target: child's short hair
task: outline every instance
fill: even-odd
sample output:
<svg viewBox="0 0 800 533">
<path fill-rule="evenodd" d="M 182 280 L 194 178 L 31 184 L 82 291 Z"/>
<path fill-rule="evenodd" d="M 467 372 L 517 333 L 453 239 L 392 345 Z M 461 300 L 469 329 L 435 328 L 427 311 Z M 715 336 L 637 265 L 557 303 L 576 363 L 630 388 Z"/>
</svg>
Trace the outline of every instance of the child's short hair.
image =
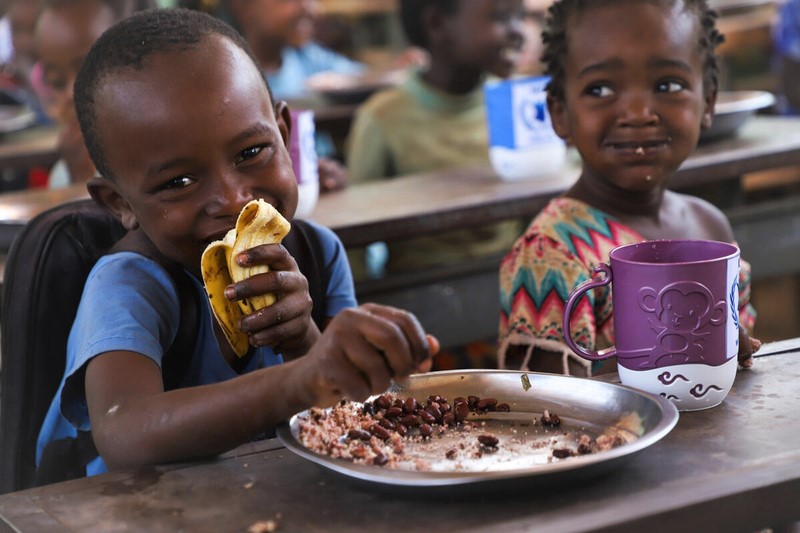
<svg viewBox="0 0 800 533">
<path fill-rule="evenodd" d="M 424 12 L 428 7 L 435 6 L 444 13 L 451 14 L 456 12 L 459 6 L 460 0 L 401 0 L 400 5 L 400 19 L 403 30 L 410 44 L 426 49 L 429 49 L 428 37 L 425 31 L 423 16 Z"/>
<path fill-rule="evenodd" d="M 240 33 L 221 20 L 199 11 L 175 8 L 164 8 L 139 12 L 109 28 L 94 44 L 84 59 L 74 84 L 74 101 L 85 144 L 94 164 L 101 176 L 110 179 L 115 179 L 103 152 L 97 128 L 96 94 L 110 75 L 125 70 L 141 70 L 150 56 L 177 50 L 188 50 L 212 36 L 220 36 L 228 39 L 248 54 L 254 65 L 258 64 L 251 50 Z M 269 87 L 265 79 L 265 86 Z"/>
<path fill-rule="evenodd" d="M 718 88 L 719 67 L 714 49 L 725 39 L 716 26 L 717 12 L 710 8 L 706 0 L 558 0 L 549 7 L 545 22 L 545 27 L 542 33 L 543 50 L 541 60 L 545 67 L 545 73 L 552 78 L 547 88 L 550 96 L 557 99 L 564 99 L 564 60 L 567 53 L 567 39 L 566 30 L 569 19 L 586 8 L 623 2 L 645 1 L 661 5 L 671 6 L 681 2 L 686 10 L 696 14 L 701 24 L 701 32 L 699 42 L 700 49 L 705 54 L 704 71 L 704 89 L 707 93 Z"/>
</svg>

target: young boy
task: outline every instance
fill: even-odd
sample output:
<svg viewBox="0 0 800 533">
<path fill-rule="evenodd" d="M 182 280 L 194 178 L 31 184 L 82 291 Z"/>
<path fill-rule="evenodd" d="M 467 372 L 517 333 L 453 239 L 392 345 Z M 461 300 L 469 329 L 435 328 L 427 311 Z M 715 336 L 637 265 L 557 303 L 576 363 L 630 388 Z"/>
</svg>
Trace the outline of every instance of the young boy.
<svg viewBox="0 0 800 533">
<path fill-rule="evenodd" d="M 274 96 L 279 99 L 287 99 L 309 97 L 305 82 L 313 75 L 329 71 L 345 74 L 357 74 L 365 71 L 365 66 L 319 44 L 313 40 L 314 20 L 317 0 L 230 0 L 229 9 L 232 19 L 251 48 Z M 335 148 L 329 134 L 323 131 L 317 131 L 318 166 L 320 189 L 322 193 L 346 187 L 347 178 L 344 166 L 334 157 Z"/>
<path fill-rule="evenodd" d="M 387 387 L 389 380 L 429 366 L 437 342 L 426 337 L 416 318 L 403 311 L 372 304 L 356 308 L 353 287 L 342 244 L 330 230 L 313 225 L 326 259 L 318 267 L 328 277 L 324 333 L 312 322 L 308 280 L 282 245 L 259 245 L 235 257 L 241 265 L 268 264 L 273 270 L 227 287 L 226 296 L 233 300 L 270 292 L 277 294 L 277 303 L 242 319 L 240 328 L 249 334 L 251 349 L 241 360 L 233 353 L 211 315 L 200 280 L 200 258 L 205 247 L 232 228 L 242 207 L 253 198 L 263 198 L 290 220 L 297 206 L 297 189 L 286 146 L 290 126 L 288 109 L 284 102 L 273 103 L 269 90 L 242 36 L 224 22 L 197 11 L 166 9 L 141 12 L 110 28 L 91 48 L 76 79 L 74 97 L 84 139 L 100 175 L 87 183 L 92 196 L 115 215 L 129 231 L 150 240 L 159 253 L 188 272 L 199 300 L 195 352 L 178 387 L 165 391 L 161 366 L 163 354 L 171 347 L 180 319 L 177 290 L 172 277 L 159 263 L 131 251 L 101 257 L 88 279 L 69 341 L 65 376 L 45 421 L 38 445 L 38 457 L 47 456 L 47 444 L 89 428 L 99 455 L 86 466 L 87 475 L 121 467 L 213 456 L 254 438 L 295 413 L 313 405 L 331 405 L 343 398 L 360 400 Z"/>
<path fill-rule="evenodd" d="M 33 84 L 47 112 L 58 126 L 58 150 L 60 158 L 50 171 L 48 188 L 64 187 L 72 183 L 83 183 L 96 174 L 95 170 L 83 142 L 72 99 L 72 85 L 82 60 L 95 40 L 114 23 L 128 16 L 133 12 L 156 7 L 154 0 L 46 0 L 35 27 L 34 37 L 39 60 L 38 67 L 34 67 L 34 72 L 41 68 L 41 83 Z"/>
<path fill-rule="evenodd" d="M 430 58 L 428 67 L 411 73 L 404 85 L 377 93 L 358 109 L 348 141 L 347 165 L 349 181 L 353 184 L 442 169 L 489 163 L 486 121 L 482 89 L 487 74 L 505 78 L 513 73 L 523 42 L 523 6 L 521 0 L 401 0 L 400 5 L 401 22 L 410 44 L 427 50 Z M 405 272 L 423 267 L 478 258 L 507 250 L 523 228 L 521 224 L 514 221 L 477 228 L 389 244 L 387 273 Z"/>
<path fill-rule="evenodd" d="M 230 13 L 250 46 L 276 98 L 296 98 L 308 95 L 305 83 L 308 78 L 321 72 L 332 71 L 344 74 L 356 74 L 364 71 L 365 66 L 320 45 L 313 40 L 316 0 L 230 0 Z"/>
</svg>

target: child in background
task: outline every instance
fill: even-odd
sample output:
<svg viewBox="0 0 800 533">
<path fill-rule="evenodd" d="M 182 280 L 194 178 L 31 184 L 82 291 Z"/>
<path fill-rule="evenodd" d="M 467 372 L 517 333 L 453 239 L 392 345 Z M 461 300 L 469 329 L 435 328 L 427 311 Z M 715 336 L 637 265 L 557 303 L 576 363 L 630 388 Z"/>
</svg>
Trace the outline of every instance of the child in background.
<svg viewBox="0 0 800 533">
<path fill-rule="evenodd" d="M 357 74 L 364 71 L 364 65 L 326 48 L 313 41 L 316 0 L 229 0 L 229 10 L 235 25 L 243 35 L 251 48 L 275 98 L 284 99 L 294 99 L 310 96 L 305 82 L 313 75 L 328 71 L 344 74 Z M 318 167 L 321 193 L 338 189 L 346 186 L 347 178 L 345 167 L 334 158 L 335 150 L 332 139 L 324 132 L 317 132 Z"/>
<path fill-rule="evenodd" d="M 276 98 L 287 99 L 309 96 L 304 82 L 312 75 L 328 71 L 346 74 L 363 73 L 365 66 L 314 42 L 314 22 L 317 0 L 230 0 L 230 10 L 236 23 L 253 51 L 260 67 L 264 73 Z"/>
<path fill-rule="evenodd" d="M 137 11 L 156 7 L 154 0 L 46 0 L 35 27 L 35 42 L 39 57 L 37 86 L 39 97 L 58 126 L 58 151 L 60 158 L 50 172 L 48 188 L 64 187 L 72 183 L 84 183 L 96 173 L 83 141 L 74 107 L 72 86 L 80 64 L 94 41 L 111 25 Z"/>
<path fill-rule="evenodd" d="M 722 212 L 706 201 L 667 190 L 670 177 L 696 147 L 701 129 L 711 125 L 718 86 L 718 68 L 714 50 L 723 38 L 714 25 L 716 16 L 704 0 L 622 0 L 598 3 L 575 0 L 559 0 L 549 8 L 543 38 L 546 73 L 552 77 L 548 90 L 548 103 L 555 132 L 578 149 L 584 165 L 578 181 L 561 197 L 552 201 L 533 221 L 502 262 L 500 270 L 501 313 L 499 363 L 503 367 L 585 375 L 615 368 L 615 360 L 602 369 L 573 354 L 565 344 L 561 325 L 565 301 L 573 288 L 590 278 L 595 264 L 608 261 L 608 253 L 616 246 L 652 239 L 704 239 L 733 242 L 733 230 Z M 574 340 L 590 349 L 603 349 L 614 343 L 610 288 L 591 290 L 575 308 L 587 310 L 586 314 L 575 313 L 572 324 Z M 761 344 L 750 337 L 756 316 L 750 304 L 750 266 L 742 260 L 740 276 L 740 364 L 750 367 L 752 351 Z"/>
<path fill-rule="evenodd" d="M 101 176 L 88 180 L 91 196 L 116 216 L 127 230 L 152 243 L 159 253 L 186 270 L 199 303 L 195 347 L 190 365 L 180 387 L 165 391 L 160 363 L 177 332 L 180 316 L 176 286 L 161 264 L 135 252 L 112 253 L 101 258 L 90 273 L 69 341 L 65 375 L 44 424 L 38 447 L 39 461 L 51 443 L 89 429 L 99 454 L 86 466 L 88 475 L 114 468 L 212 456 L 249 441 L 299 411 L 314 405 L 331 405 L 343 398 L 361 400 L 388 387 L 390 379 L 428 368 L 437 342 L 426 337 L 416 318 L 402 310 L 375 305 L 357 307 L 343 245 L 330 230 L 309 222 L 325 255 L 315 274 L 327 279 L 324 332 L 312 322 L 308 280 L 283 245 L 258 245 L 235 257 L 240 266 L 268 264 L 272 271 L 229 285 L 225 295 L 233 301 L 257 294 L 276 293 L 277 303 L 243 318 L 239 327 L 250 335 L 250 352 L 238 360 L 211 314 L 200 277 L 200 258 L 206 246 L 232 229 L 244 204 L 261 197 L 291 221 L 297 205 L 298 192 L 286 145 L 289 138 L 289 111 L 284 101 L 273 102 L 269 88 L 241 35 L 225 23 L 202 12 L 179 9 L 156 9 L 138 13 L 105 31 L 85 58 L 75 82 L 75 105 L 86 145 Z"/>
<path fill-rule="evenodd" d="M 489 163 L 487 130 L 482 88 L 487 75 L 507 77 L 513 73 L 523 42 L 523 0 L 400 0 L 400 16 L 409 44 L 428 50 L 429 66 L 410 73 L 406 82 L 400 86 L 374 94 L 357 111 L 348 141 L 346 160 L 350 184 L 355 184 L 429 171 Z M 420 268 L 488 256 L 507 250 L 523 228 L 516 220 L 487 226 L 388 244 L 387 273 L 409 272 Z M 360 261 L 354 253 L 353 262 Z"/>
<path fill-rule="evenodd" d="M 33 67 L 36 61 L 36 51 L 34 43 L 34 29 L 36 21 L 42 6 L 42 0 L 4 0 L 0 7 L 5 13 L 2 19 L 2 24 L 5 28 L 5 41 L 2 45 L 3 58 L 0 64 L 0 88 L 18 101 L 27 105 L 36 113 L 37 123 L 46 125 L 49 121 L 40 104 L 33 89 L 31 76 Z"/>
<path fill-rule="evenodd" d="M 800 0 L 786 0 L 780 7 L 772 29 L 772 40 L 777 70 L 779 74 L 781 98 L 779 109 L 786 114 L 800 114 Z"/>
</svg>

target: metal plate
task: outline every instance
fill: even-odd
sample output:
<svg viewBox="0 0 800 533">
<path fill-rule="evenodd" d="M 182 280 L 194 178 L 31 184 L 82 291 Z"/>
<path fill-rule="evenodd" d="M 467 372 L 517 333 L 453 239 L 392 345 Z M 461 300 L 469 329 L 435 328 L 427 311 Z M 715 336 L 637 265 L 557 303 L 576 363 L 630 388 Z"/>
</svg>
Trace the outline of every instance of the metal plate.
<svg viewBox="0 0 800 533">
<path fill-rule="evenodd" d="M 412 471 L 357 464 L 316 453 L 303 446 L 299 437 L 299 417 L 307 415 L 307 411 L 298 414 L 277 429 L 277 436 L 289 450 L 323 467 L 360 482 L 391 489 L 434 489 L 442 487 L 485 490 L 521 484 L 529 487 L 540 482 L 563 481 L 588 477 L 610 471 L 620 463 L 657 442 L 669 433 L 678 421 L 678 410 L 666 399 L 613 383 L 558 375 L 496 370 L 462 370 L 413 375 L 401 385 L 396 385 L 388 390 L 402 397 L 412 396 L 423 403 L 429 395 L 437 394 L 449 398 L 472 395 L 494 398 L 510 404 L 511 412 L 482 415 L 476 420 L 485 420 L 491 433 L 499 436 L 518 432 L 520 425 L 527 425 L 546 409 L 562 418 L 562 430 L 574 428 L 584 432 L 598 434 L 605 428 L 616 423 L 623 414 L 636 413 L 641 421 L 643 433 L 638 439 L 607 451 L 555 460 L 539 457 L 533 448 L 515 463 L 497 464 L 488 463 L 482 471 Z"/>
<path fill-rule="evenodd" d="M 33 125 L 36 119 L 35 114 L 29 107 L 22 105 L 0 105 L 0 134 L 9 133 L 23 129 Z"/>
</svg>

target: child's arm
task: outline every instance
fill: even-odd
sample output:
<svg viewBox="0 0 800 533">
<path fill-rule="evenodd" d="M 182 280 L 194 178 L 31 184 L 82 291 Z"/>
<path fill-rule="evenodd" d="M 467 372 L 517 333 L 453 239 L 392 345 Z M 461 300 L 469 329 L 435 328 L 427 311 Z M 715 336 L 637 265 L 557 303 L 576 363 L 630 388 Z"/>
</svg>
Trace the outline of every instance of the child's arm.
<svg viewBox="0 0 800 533">
<path fill-rule="evenodd" d="M 415 317 L 408 312 L 375 304 L 368 304 L 357 308 L 344 310 L 335 317 L 305 357 L 280 365 L 260 370 L 217 384 L 185 388 L 164 392 L 160 369 L 148 358 L 132 352 L 109 352 L 95 357 L 88 363 L 85 379 L 86 394 L 94 441 L 108 468 L 161 463 L 215 455 L 235 447 L 302 410 L 315 405 L 329 406 L 344 398 L 360 400 L 386 389 L 391 378 L 401 378 L 430 364 L 430 357 L 438 351 L 438 341 L 425 335 Z"/>
<path fill-rule="evenodd" d="M 745 328 L 740 326 L 739 331 L 739 344 L 738 359 L 739 365 L 743 368 L 750 368 L 753 363 L 753 355 L 761 346 L 761 341 L 757 339 L 750 337 L 746 331 Z"/>
</svg>

